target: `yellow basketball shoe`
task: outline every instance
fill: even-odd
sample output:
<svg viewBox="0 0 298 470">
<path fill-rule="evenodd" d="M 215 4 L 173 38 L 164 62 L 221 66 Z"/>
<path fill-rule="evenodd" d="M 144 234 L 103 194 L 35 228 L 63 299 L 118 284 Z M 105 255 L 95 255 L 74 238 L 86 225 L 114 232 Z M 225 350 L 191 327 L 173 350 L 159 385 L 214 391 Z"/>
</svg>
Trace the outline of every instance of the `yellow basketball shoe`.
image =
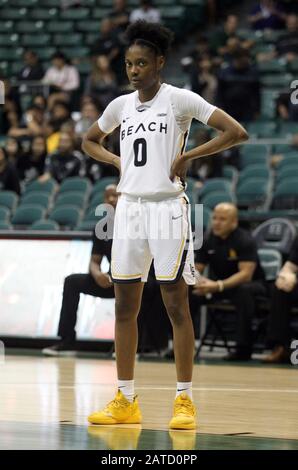
<svg viewBox="0 0 298 470">
<path fill-rule="evenodd" d="M 174 413 L 172 418 L 169 424 L 170 429 L 183 429 L 187 430 L 196 428 L 196 409 L 192 401 L 187 394 L 183 393 L 176 398 L 174 402 Z"/>
<path fill-rule="evenodd" d="M 132 403 L 127 400 L 119 389 L 115 397 L 102 411 L 94 412 L 88 417 L 88 421 L 92 424 L 106 425 L 121 424 L 138 424 L 142 422 L 142 417 L 137 399 L 137 396 Z"/>
</svg>

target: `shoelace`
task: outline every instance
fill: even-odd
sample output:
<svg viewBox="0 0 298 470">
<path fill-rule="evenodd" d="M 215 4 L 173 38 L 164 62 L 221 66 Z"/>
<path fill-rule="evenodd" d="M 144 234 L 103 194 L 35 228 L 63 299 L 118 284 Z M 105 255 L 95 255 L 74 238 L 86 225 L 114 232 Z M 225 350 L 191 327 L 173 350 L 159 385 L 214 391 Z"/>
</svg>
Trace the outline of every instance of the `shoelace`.
<svg viewBox="0 0 298 470">
<path fill-rule="evenodd" d="M 109 402 L 106 408 L 107 409 L 111 406 L 117 408 L 122 408 L 127 406 L 127 404 L 123 401 L 121 401 L 116 398 L 115 398 L 110 402 Z"/>
<path fill-rule="evenodd" d="M 193 413 L 194 412 L 192 403 L 188 401 L 184 401 L 176 404 L 175 403 L 174 409 L 174 414 L 181 413 L 189 415 L 192 415 Z"/>
</svg>

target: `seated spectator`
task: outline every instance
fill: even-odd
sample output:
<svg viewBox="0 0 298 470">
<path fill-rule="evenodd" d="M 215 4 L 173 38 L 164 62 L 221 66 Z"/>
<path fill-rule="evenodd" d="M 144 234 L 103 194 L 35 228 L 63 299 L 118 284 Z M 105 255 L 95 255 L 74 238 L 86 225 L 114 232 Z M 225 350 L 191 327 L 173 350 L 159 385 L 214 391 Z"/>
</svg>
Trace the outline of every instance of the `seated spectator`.
<svg viewBox="0 0 298 470">
<path fill-rule="evenodd" d="M 58 149 L 53 153 L 47 156 L 45 163 L 45 173 L 38 179 L 42 182 L 46 181 L 52 177 L 59 183 L 68 177 L 75 176 L 79 176 L 82 168 L 83 160 L 82 154 L 78 151 L 74 150 L 75 145 L 73 139 L 69 133 L 64 132 L 60 134 Z"/>
<path fill-rule="evenodd" d="M 198 62 L 197 66 L 193 68 L 191 76 L 191 90 L 196 93 L 200 94 L 204 99 L 211 103 L 214 103 L 217 89 L 217 79 L 213 71 L 212 63 L 210 59 L 205 58 Z"/>
<path fill-rule="evenodd" d="M 292 98 L 292 90 L 288 92 L 284 92 L 280 94 L 276 101 L 277 113 L 278 116 L 281 120 L 286 121 L 298 121 L 298 106 Z"/>
<path fill-rule="evenodd" d="M 29 152 L 21 157 L 18 161 L 17 167 L 20 178 L 24 183 L 28 183 L 42 175 L 44 173 L 45 161 L 47 153 L 46 139 L 42 136 L 35 136 L 32 141 Z"/>
<path fill-rule="evenodd" d="M 23 60 L 25 64 L 19 73 L 17 77 L 18 81 L 38 81 L 42 79 L 44 75 L 43 67 L 39 61 L 38 55 L 34 51 L 26 50 L 23 56 Z"/>
<path fill-rule="evenodd" d="M 242 121 L 250 121 L 256 119 L 260 110 L 260 86 L 259 75 L 257 69 L 251 65 L 249 54 L 245 49 L 240 49 L 234 53 L 232 64 L 221 70 L 218 75 L 218 84 L 216 104 L 230 114 L 237 120 Z M 243 106 L 243 97 L 245 97 L 245 106 Z"/>
<path fill-rule="evenodd" d="M 223 167 L 222 159 L 220 155 L 213 155 L 211 156 L 203 157 L 195 160 L 192 162 L 188 172 L 188 175 L 198 180 L 197 187 L 201 187 L 205 180 L 216 177 L 222 177 L 222 165 Z M 202 145 L 207 142 L 211 139 L 210 132 L 206 128 L 196 130 L 194 137 L 194 147 Z"/>
<path fill-rule="evenodd" d="M 9 162 L 7 154 L 5 149 L 0 147 L 0 190 L 8 190 L 16 192 L 18 194 L 20 194 L 20 184 L 19 180 L 18 173 L 13 163 Z"/>
<path fill-rule="evenodd" d="M 7 155 L 8 161 L 12 163 L 17 167 L 18 162 L 19 160 L 23 155 L 23 150 L 19 140 L 13 137 L 8 137 L 5 144 L 5 148 Z"/>
<path fill-rule="evenodd" d="M 51 59 L 52 65 L 46 72 L 43 78 L 43 83 L 50 85 L 50 95 L 48 100 L 48 104 L 50 111 L 57 100 L 69 102 L 72 96 L 72 92 L 78 90 L 80 83 L 80 78 L 79 73 L 75 66 L 69 64 L 64 54 L 60 52 L 56 52 Z"/>
<path fill-rule="evenodd" d="M 87 79 L 85 85 L 85 93 L 98 98 L 104 109 L 112 100 L 118 96 L 118 92 L 116 76 L 111 67 L 110 61 L 106 55 L 99 55 L 98 57 L 94 58 L 92 70 L 90 75 Z"/>
<path fill-rule="evenodd" d="M 99 107 L 96 102 L 87 102 L 81 106 L 81 115 L 80 119 L 76 122 L 75 126 L 75 130 L 76 134 L 82 138 L 91 125 L 98 119 L 101 113 L 101 111 Z"/>
<path fill-rule="evenodd" d="M 131 13 L 129 19 L 131 23 L 139 20 L 143 20 L 149 22 L 155 23 L 159 23 L 161 20 L 160 13 L 158 9 L 153 6 L 153 2 L 150 0 L 140 0 L 140 3 L 139 8 L 134 9 Z"/>
<path fill-rule="evenodd" d="M 113 22 L 110 18 L 106 18 L 101 21 L 100 28 L 100 36 L 91 48 L 91 52 L 92 58 L 96 61 L 96 56 L 106 56 L 110 64 L 112 69 L 116 75 L 119 82 L 121 82 L 122 77 L 124 73 L 123 60 L 122 54 L 123 46 L 120 41 L 118 37 L 114 28 Z"/>
<path fill-rule="evenodd" d="M 45 113 L 44 109 L 36 105 L 32 105 L 27 110 L 24 115 L 19 127 L 12 126 L 9 131 L 9 136 L 17 138 L 28 137 L 34 137 L 32 136 L 43 134 L 45 130 Z"/>
<path fill-rule="evenodd" d="M 268 344 L 274 349 L 269 355 L 264 358 L 264 363 L 276 363 L 289 362 L 291 333 L 290 332 L 291 306 L 298 306 L 298 286 L 297 282 L 298 262 L 298 236 L 292 246 L 289 257 L 279 273 L 271 293 L 270 312 L 268 327 Z"/>
<path fill-rule="evenodd" d="M 285 25 L 286 16 L 283 9 L 281 5 L 274 0 L 260 0 L 259 4 L 254 7 L 251 12 L 249 17 L 249 21 L 253 29 L 258 30 L 272 29 L 273 30 L 283 29 Z"/>
<path fill-rule="evenodd" d="M 48 153 L 54 152 L 57 148 L 59 143 L 60 133 L 61 128 L 64 123 L 68 122 L 71 118 L 71 114 L 70 109 L 68 104 L 62 101 L 56 101 L 50 113 L 49 120 L 47 123 L 46 127 L 47 145 Z"/>
<path fill-rule="evenodd" d="M 286 23 L 287 32 L 279 37 L 277 40 L 273 51 L 267 52 L 260 52 L 257 56 L 257 61 L 260 63 L 277 58 L 281 58 L 286 59 L 287 62 L 290 62 L 294 60 L 298 57 L 298 18 L 296 14 L 291 14 L 287 16 Z"/>
<path fill-rule="evenodd" d="M 93 235 L 93 243 L 88 274 L 73 274 L 65 278 L 64 284 L 62 304 L 60 314 L 60 319 L 58 329 L 58 334 L 60 341 L 54 346 L 46 348 L 42 351 L 45 355 L 57 356 L 76 349 L 75 340 L 76 342 L 76 334 L 75 327 L 77 320 L 77 311 L 81 293 L 103 298 L 114 298 L 114 288 L 109 273 L 103 273 L 101 270 L 101 261 L 105 255 L 111 264 L 111 257 L 112 239 L 102 240 L 97 237 L 94 230 Z M 117 198 L 116 185 L 110 185 L 105 188 L 104 203 L 112 205 L 115 209 L 117 202 Z"/>
<path fill-rule="evenodd" d="M 11 128 L 19 128 L 19 121 L 21 114 L 20 97 L 17 88 L 11 86 L 10 80 L 6 79 L 2 77 L 2 81 L 4 89 L 4 103 L 1 107 L 1 134 L 7 134 Z"/>
<path fill-rule="evenodd" d="M 116 34 L 123 34 L 129 24 L 129 18 L 130 12 L 128 8 L 127 9 L 127 4 L 126 0 L 114 0 L 113 7 L 112 11 L 109 13 L 108 18 L 111 19 Z"/>
<path fill-rule="evenodd" d="M 239 18 L 235 15 L 231 14 L 227 16 L 222 28 L 210 34 L 209 41 L 209 46 L 213 55 L 222 55 L 226 52 L 224 50 L 227 42 L 229 38 L 234 38 L 237 34 L 237 30 L 239 23 Z"/>
<path fill-rule="evenodd" d="M 47 100 L 45 96 L 41 94 L 37 94 L 33 97 L 33 101 L 32 104 L 38 106 L 46 111 L 47 109 Z"/>
<path fill-rule="evenodd" d="M 197 311 L 194 307 L 195 301 L 200 305 L 208 303 L 207 296 L 213 300 L 229 299 L 236 308 L 236 351 L 228 355 L 225 359 L 231 361 L 250 360 L 252 351 L 252 320 L 255 314 L 255 296 L 266 294 L 264 274 L 259 262 L 256 245 L 250 233 L 238 227 L 237 207 L 229 203 L 221 203 L 216 206 L 213 212 L 211 233 L 205 238 L 202 248 L 196 252 L 196 267 L 201 275 L 192 292 L 191 301 L 192 311 Z M 209 266 L 209 278 L 203 277 L 204 268 Z"/>
</svg>

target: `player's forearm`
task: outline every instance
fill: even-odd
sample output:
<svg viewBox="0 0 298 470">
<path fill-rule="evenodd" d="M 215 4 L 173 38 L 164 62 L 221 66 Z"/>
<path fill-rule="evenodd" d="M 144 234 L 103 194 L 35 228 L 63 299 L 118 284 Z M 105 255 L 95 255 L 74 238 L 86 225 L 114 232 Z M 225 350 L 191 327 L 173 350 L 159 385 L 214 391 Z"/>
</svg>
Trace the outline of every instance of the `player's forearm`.
<svg viewBox="0 0 298 470">
<path fill-rule="evenodd" d="M 244 283 L 249 282 L 251 281 L 252 277 L 249 272 L 244 271 L 240 271 L 227 278 L 222 280 L 224 289 L 226 290 L 234 288 Z"/>
<path fill-rule="evenodd" d="M 241 143 L 247 140 L 248 136 L 245 130 L 241 126 L 238 131 L 232 130 L 228 130 L 223 132 L 208 142 L 204 144 L 194 148 L 189 151 L 184 153 L 183 157 L 187 159 L 187 160 L 191 160 L 205 156 L 219 153 L 225 150 Z"/>
<path fill-rule="evenodd" d="M 84 152 L 94 159 L 101 162 L 113 165 L 119 168 L 120 164 L 120 157 L 119 157 L 114 154 L 110 152 L 101 144 L 90 140 L 85 138 L 82 143 L 82 148 Z"/>
</svg>

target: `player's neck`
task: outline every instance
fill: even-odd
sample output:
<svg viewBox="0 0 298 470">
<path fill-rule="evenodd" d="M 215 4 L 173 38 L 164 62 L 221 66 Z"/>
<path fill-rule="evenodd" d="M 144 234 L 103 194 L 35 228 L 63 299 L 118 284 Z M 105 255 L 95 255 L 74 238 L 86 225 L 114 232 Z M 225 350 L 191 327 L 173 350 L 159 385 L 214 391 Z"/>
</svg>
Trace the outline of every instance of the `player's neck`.
<svg viewBox="0 0 298 470">
<path fill-rule="evenodd" d="M 139 90 L 138 95 L 139 99 L 141 103 L 146 102 L 152 100 L 159 90 L 161 86 L 161 82 L 159 81 L 151 87 L 147 89 L 143 90 Z"/>
</svg>

